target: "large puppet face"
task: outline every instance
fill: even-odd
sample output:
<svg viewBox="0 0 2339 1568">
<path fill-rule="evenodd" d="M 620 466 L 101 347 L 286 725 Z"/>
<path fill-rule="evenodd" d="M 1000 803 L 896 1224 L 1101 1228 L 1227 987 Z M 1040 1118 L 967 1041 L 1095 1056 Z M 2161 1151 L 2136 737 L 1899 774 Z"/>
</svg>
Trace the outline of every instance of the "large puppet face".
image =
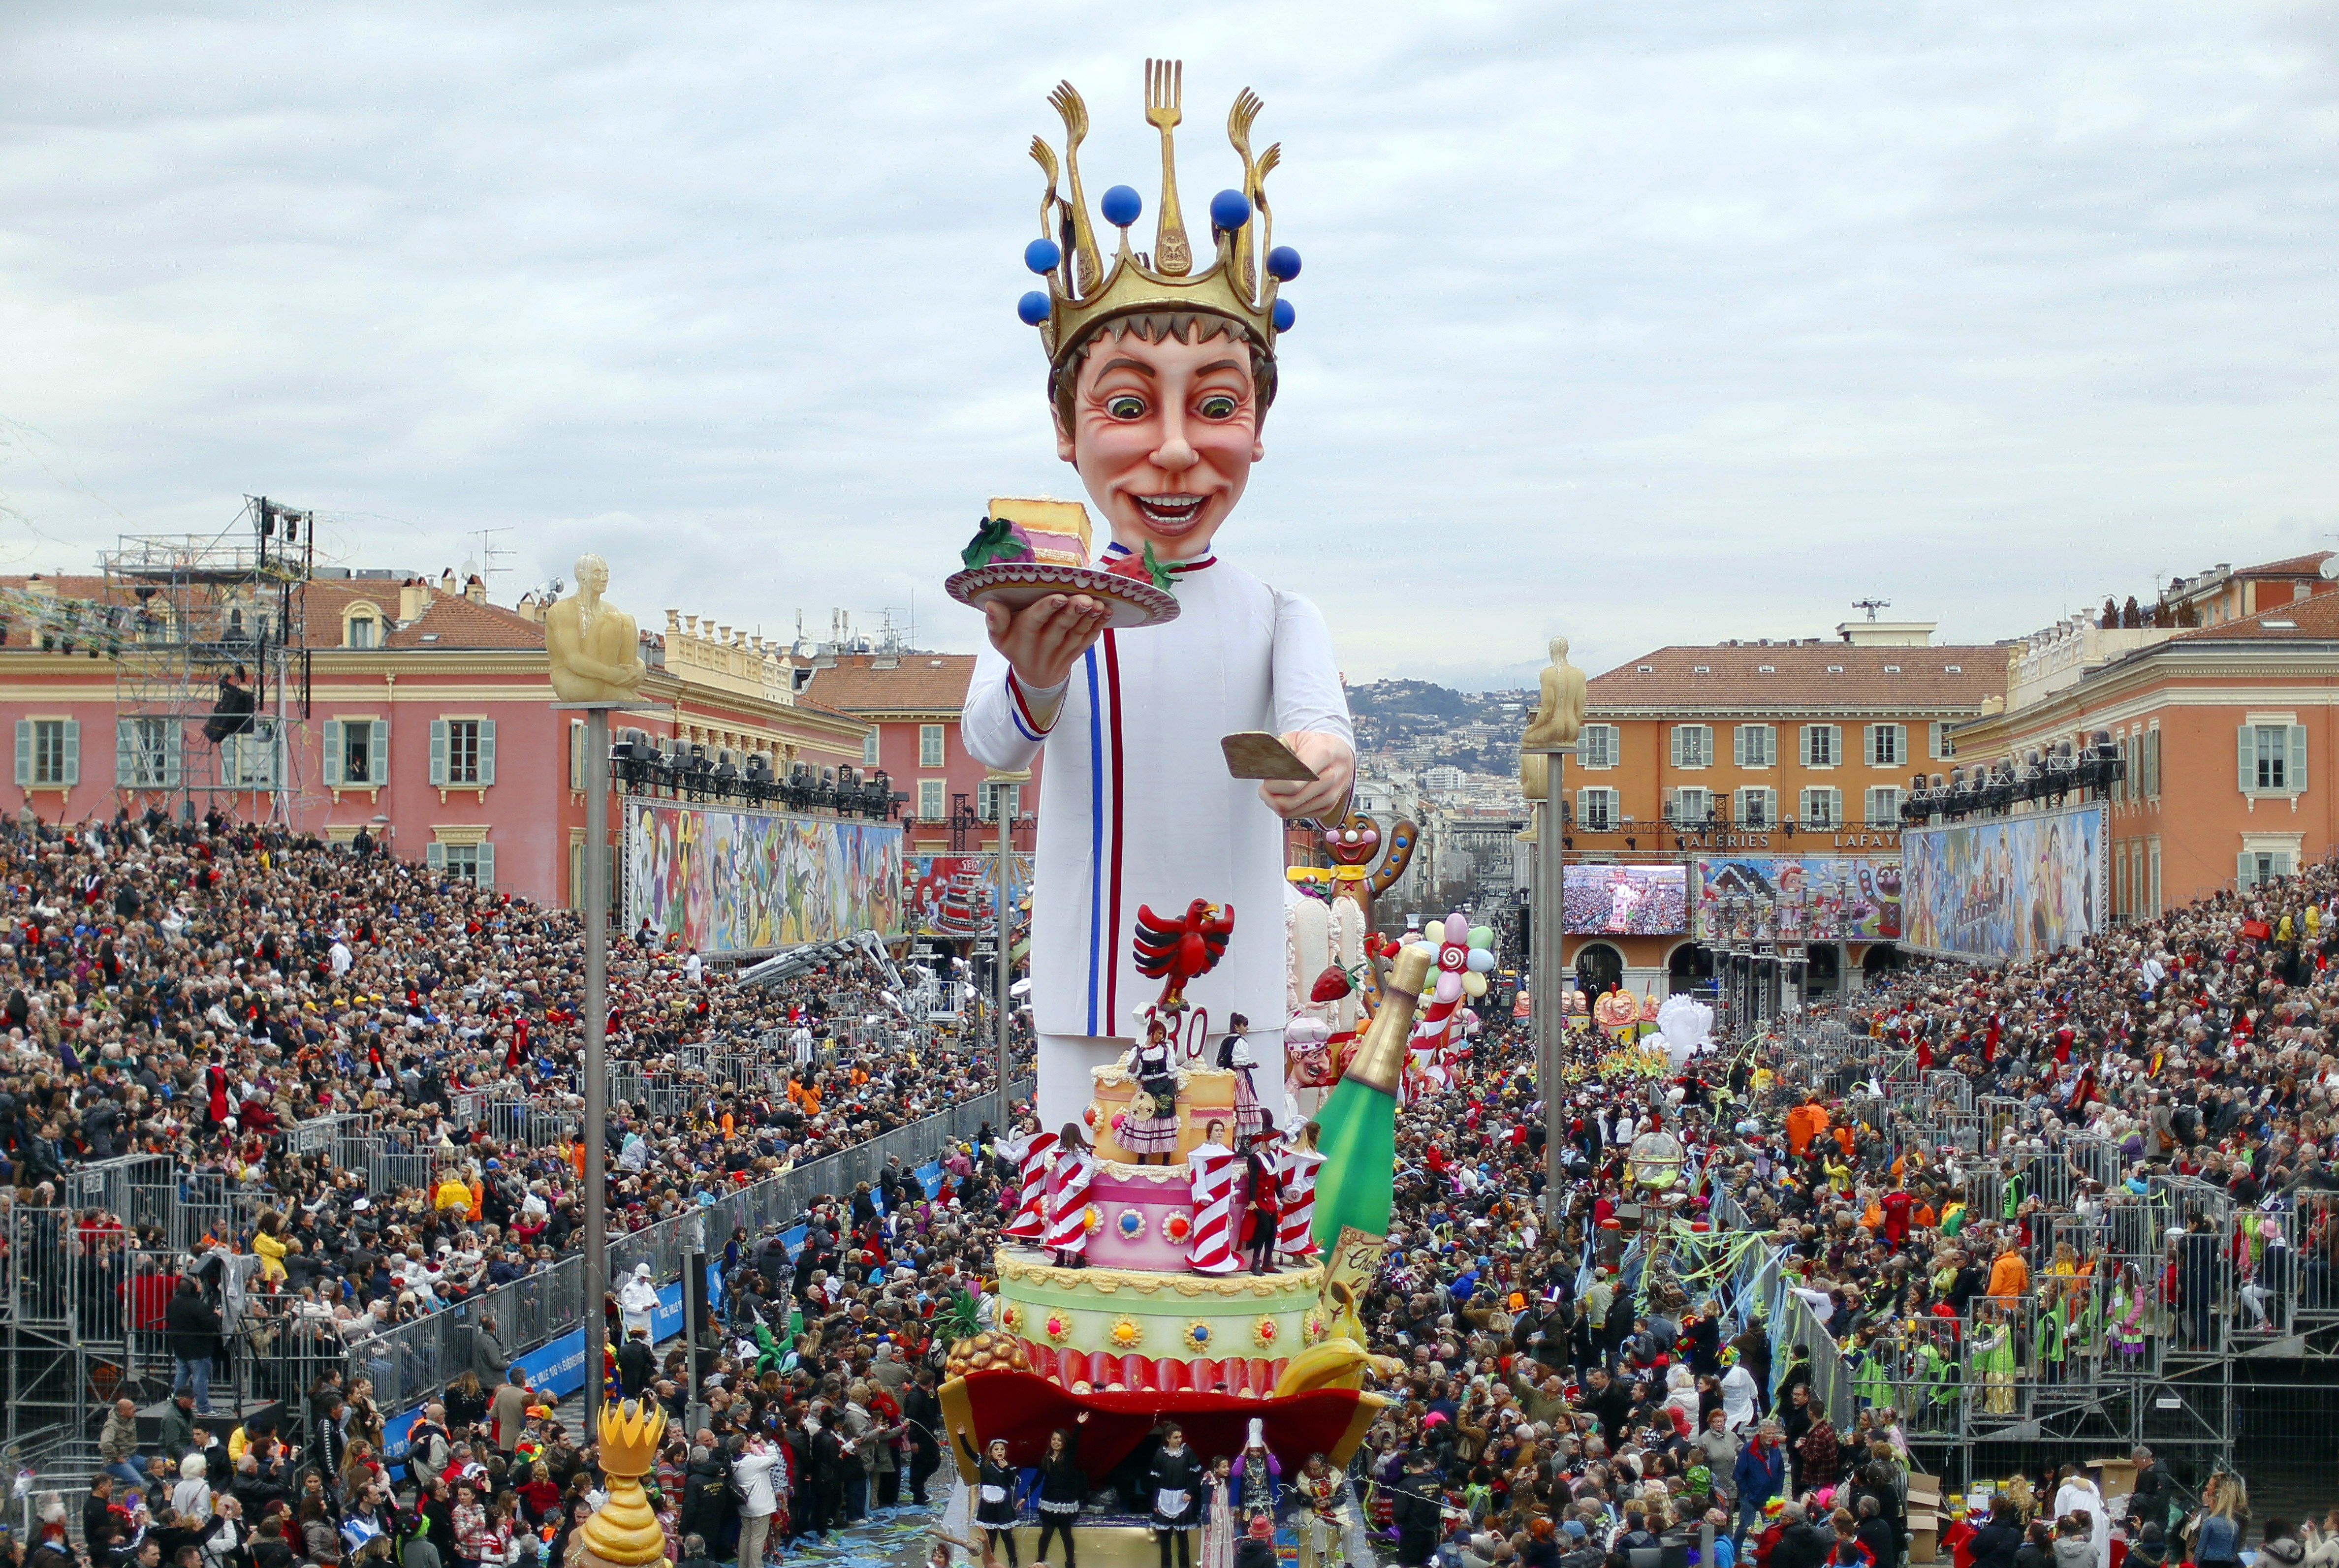
<svg viewBox="0 0 2339 1568">
<path fill-rule="evenodd" d="M 1250 466 L 1264 456 L 1251 345 L 1231 331 L 1189 342 L 1167 335 L 1152 342 L 1130 330 L 1117 337 L 1108 329 L 1088 350 L 1077 371 L 1069 430 L 1059 417 L 1059 456 L 1074 464 L 1090 496 L 1106 517 L 1115 541 L 1136 552 L 1150 542 L 1162 559 L 1192 559 L 1208 554 L 1214 534 L 1244 492 Z"/>
</svg>

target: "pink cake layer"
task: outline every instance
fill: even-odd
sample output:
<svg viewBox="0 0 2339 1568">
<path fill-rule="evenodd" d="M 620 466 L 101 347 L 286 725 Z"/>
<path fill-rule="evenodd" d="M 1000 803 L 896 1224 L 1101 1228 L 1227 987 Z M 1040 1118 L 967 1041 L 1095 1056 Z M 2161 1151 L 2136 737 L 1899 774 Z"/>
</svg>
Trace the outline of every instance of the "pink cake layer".
<svg viewBox="0 0 2339 1568">
<path fill-rule="evenodd" d="M 1191 1238 L 1190 1177 L 1185 1165 L 1145 1168 L 1102 1160 L 1094 1178 L 1090 1199 L 1103 1222 L 1089 1238 L 1087 1256 L 1091 1265 L 1171 1272 L 1186 1272 Z"/>
</svg>

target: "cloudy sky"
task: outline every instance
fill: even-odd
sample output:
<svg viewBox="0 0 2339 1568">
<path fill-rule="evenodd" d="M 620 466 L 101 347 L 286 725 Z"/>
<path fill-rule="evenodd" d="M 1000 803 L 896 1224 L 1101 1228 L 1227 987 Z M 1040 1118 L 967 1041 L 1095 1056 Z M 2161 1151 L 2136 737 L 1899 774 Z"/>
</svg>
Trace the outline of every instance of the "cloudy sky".
<svg viewBox="0 0 2339 1568">
<path fill-rule="evenodd" d="M 1236 177 L 1222 116 L 1245 84 L 1265 97 L 1258 140 L 1281 140 L 1276 232 L 1306 257 L 1264 463 L 1221 550 L 1324 605 L 1352 679 L 1406 673 L 1475 685 L 1516 682 L 1558 630 L 1594 671 L 1665 642 L 1823 634 L 1870 595 L 1961 641 L 2015 636 L 2163 576 L 2329 547 L 2339 522 L 2339 14 L 2334 3 L 1704 3 L 1176 5 L 659 4 L 49 4 L 16 0 L 0 36 L 0 569 L 84 569 L 118 532 L 216 531 L 255 490 L 319 509 L 336 560 L 436 573 L 493 542 L 512 551 L 504 602 L 594 548 L 613 560 L 616 598 L 650 622 L 669 606 L 774 634 L 914 609 L 923 645 L 972 647 L 978 623 L 938 587 L 992 493 L 1074 492 L 1047 436 L 1036 337 L 1013 318 L 1042 179 L 1024 151 L 1060 76 L 1088 96 L 1087 189 L 1159 182 L 1140 78 L 1149 53 L 1186 59 L 1185 202 L 1192 213 Z"/>
</svg>

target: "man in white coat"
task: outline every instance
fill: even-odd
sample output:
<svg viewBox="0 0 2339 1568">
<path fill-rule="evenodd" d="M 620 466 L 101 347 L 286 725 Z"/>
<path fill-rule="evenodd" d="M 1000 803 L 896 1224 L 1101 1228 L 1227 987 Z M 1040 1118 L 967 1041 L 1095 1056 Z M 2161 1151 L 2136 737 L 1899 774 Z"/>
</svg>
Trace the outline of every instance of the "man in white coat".
<svg viewBox="0 0 2339 1568">
<path fill-rule="evenodd" d="M 1107 632 L 1107 606 L 1085 595 L 1052 594 L 1012 613 L 995 600 L 985 606 L 990 647 L 979 656 L 962 724 L 970 752 L 996 770 L 1022 771 L 1044 750 L 1033 905 L 1031 1001 L 1039 1034 L 1039 1124 L 1075 1121 L 1092 1099 L 1091 1070 L 1125 1055 L 1160 986 L 1136 971 L 1130 934 L 1140 904 L 1173 919 L 1198 897 L 1234 910 L 1234 932 L 1222 961 L 1185 991 L 1219 1030 L 1232 1013 L 1279 1019 L 1285 1007 L 1283 819 L 1344 813 L 1354 776 L 1353 735 L 1329 633 L 1314 605 L 1217 557 L 1213 540 L 1263 452 L 1258 429 L 1274 384 L 1271 351 L 1242 321 L 1199 308 L 1110 317 L 1065 346 L 1053 361 L 1058 445 L 1111 529 L 1110 557 L 1150 549 L 1171 575 L 1181 613 L 1166 626 Z M 1274 732 L 1318 774 L 1313 781 L 1252 784 L 1229 778 L 1219 742 L 1229 733 Z M 1279 1031 L 1266 1030 L 1258 1080 L 1278 1122 L 1286 1121 Z"/>
<path fill-rule="evenodd" d="M 644 1263 L 638 1265 L 619 1292 L 618 1301 L 623 1333 L 629 1335 L 637 1326 L 649 1333 L 655 1340 L 654 1316 L 659 1303 L 658 1291 L 652 1279 L 650 1265 Z"/>
<path fill-rule="evenodd" d="M 2098 1568 L 2110 1568 L 2110 1517 L 2108 1506 L 2093 1480 L 2075 1466 L 2067 1464 L 2052 1504 L 2055 1516 L 2059 1519 L 2075 1513 L 2086 1513 L 2090 1522 L 2090 1538 Z"/>
</svg>

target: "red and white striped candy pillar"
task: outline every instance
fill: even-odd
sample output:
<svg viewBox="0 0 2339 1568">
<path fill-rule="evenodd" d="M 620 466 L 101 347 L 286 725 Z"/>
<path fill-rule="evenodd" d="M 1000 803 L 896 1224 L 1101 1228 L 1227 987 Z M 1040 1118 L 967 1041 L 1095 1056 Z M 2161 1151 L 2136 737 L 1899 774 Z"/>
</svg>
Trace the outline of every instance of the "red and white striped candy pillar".
<svg viewBox="0 0 2339 1568">
<path fill-rule="evenodd" d="M 1189 1154 L 1194 1236 L 1189 1253 L 1189 1267 L 1197 1272 L 1213 1275 L 1235 1272 L 1242 1264 L 1236 1246 L 1233 1194 L 1241 1158 L 1228 1150 L 1206 1145 Z"/>
<path fill-rule="evenodd" d="M 1012 1239 L 1036 1242 L 1043 1240 L 1048 1230 L 1051 1159 L 1056 1149 L 1058 1134 L 1041 1132 L 1029 1135 L 1020 1155 L 1020 1200 L 1016 1214 L 1002 1229 L 1002 1236 Z"/>
<path fill-rule="evenodd" d="M 1285 1259 L 1303 1264 L 1317 1256 L 1320 1249 L 1312 1235 L 1317 1173 L 1326 1158 L 1321 1152 L 1288 1146 L 1281 1152 L 1278 1195 L 1280 1206 L 1277 1250 Z"/>
<path fill-rule="evenodd" d="M 1044 1244 L 1051 1250 L 1076 1255 L 1084 1254 L 1088 1239 L 1087 1212 L 1095 1168 L 1093 1159 L 1087 1150 L 1074 1149 L 1060 1152 L 1051 1175 L 1049 1195 L 1049 1222 Z"/>
</svg>

